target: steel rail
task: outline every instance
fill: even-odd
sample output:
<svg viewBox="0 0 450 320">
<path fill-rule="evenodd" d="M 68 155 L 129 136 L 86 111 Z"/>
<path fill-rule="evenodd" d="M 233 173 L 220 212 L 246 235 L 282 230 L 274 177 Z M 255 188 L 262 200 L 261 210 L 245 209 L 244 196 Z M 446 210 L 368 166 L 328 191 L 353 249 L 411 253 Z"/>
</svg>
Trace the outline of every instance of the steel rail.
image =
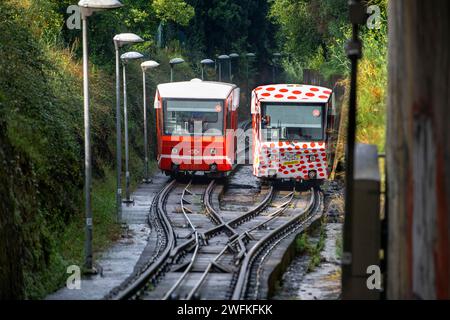
<svg viewBox="0 0 450 320">
<path fill-rule="evenodd" d="M 206 269 L 197 283 L 193 288 L 188 295 L 187 299 L 190 300 L 201 287 L 212 268 L 225 253 L 228 250 L 237 242 L 239 242 L 240 250 L 237 256 L 237 262 L 243 257 L 244 257 L 247 251 L 242 239 L 249 235 L 247 234 L 259 228 L 263 225 L 277 217 L 275 216 L 266 221 L 256 226 L 256 227 L 246 231 L 245 233 L 241 234 L 227 245 L 224 248 L 208 265 Z M 268 205 L 269 201 L 273 198 L 273 187 L 271 187 L 271 190 L 262 203 L 255 208 L 248 212 L 256 211 L 258 213 L 264 208 Z M 276 212 L 280 213 L 286 209 L 286 208 L 293 199 L 295 194 L 295 190 L 289 194 L 290 198 L 285 204 L 284 202 Z M 209 210 L 215 211 L 210 202 L 208 201 L 206 206 L 210 206 Z M 238 233 L 234 230 L 235 234 Z"/>
<path fill-rule="evenodd" d="M 251 268 L 253 260 L 259 255 L 261 251 L 266 245 L 275 241 L 281 236 L 286 233 L 292 228 L 300 222 L 301 218 L 310 213 L 315 206 L 316 200 L 316 196 L 315 192 L 312 188 L 311 198 L 307 207 L 300 213 L 296 215 L 286 223 L 276 229 L 258 241 L 250 250 L 245 257 L 241 265 L 241 268 L 239 272 L 237 281 L 232 296 L 232 300 L 239 300 L 244 295 L 248 285 L 249 272 Z"/>
<path fill-rule="evenodd" d="M 215 210 L 211 202 L 211 200 L 212 192 L 216 185 L 214 180 L 212 180 L 210 184 L 208 186 L 205 192 L 204 199 L 204 203 L 206 210 L 213 218 L 213 220 L 217 221 L 217 224 L 221 227 L 227 230 L 234 235 L 237 234 L 236 230 L 228 225 L 223 219 L 221 215 Z"/>
<path fill-rule="evenodd" d="M 228 227 L 234 229 L 238 226 L 250 220 L 256 216 L 268 206 L 272 199 L 274 194 L 274 189 L 272 185 L 268 193 L 261 203 L 257 207 L 253 208 L 240 216 L 235 218 L 231 220 L 227 223 Z M 208 230 L 204 233 L 206 240 L 221 232 L 227 227 L 223 224 Z"/>
<path fill-rule="evenodd" d="M 257 265 L 256 278 L 256 284 L 254 285 L 255 289 L 254 290 L 253 299 L 257 299 L 259 293 L 260 281 L 263 263 L 266 258 L 278 244 L 286 238 L 290 233 L 289 233 L 284 236 L 280 237 L 272 243 L 268 249 L 267 249 Z M 309 214 L 295 230 L 299 230 L 298 229 L 303 227 L 315 217 L 311 214 Z M 311 212 L 315 212 L 315 211 L 320 204 L 321 203 L 317 199 L 321 200 L 321 196 L 317 193 Z"/>
<path fill-rule="evenodd" d="M 187 211 L 185 205 L 185 201 L 188 201 L 185 199 L 186 193 L 192 194 L 189 189 L 192 183 L 192 179 L 186 186 L 183 191 L 181 196 L 180 203 L 183 214 L 190 227 L 193 231 L 194 232 L 196 231 L 196 227 L 193 224 L 188 215 L 186 211 Z"/>
<path fill-rule="evenodd" d="M 188 190 L 192 183 L 192 179 L 184 189 L 182 193 L 180 202 L 183 214 L 194 234 L 195 241 L 194 252 L 192 256 L 188 265 L 182 274 L 175 283 L 168 291 L 164 296 L 162 300 L 168 300 L 175 291 L 180 285 L 189 273 L 193 266 L 197 257 L 200 246 L 199 238 L 199 234 L 196 228 L 189 217 L 186 211 L 185 204 L 185 199 L 186 193 L 193 194 Z"/>
<path fill-rule="evenodd" d="M 197 257 L 199 248 L 200 248 L 198 232 L 196 230 L 195 235 L 195 239 L 196 243 L 193 255 L 188 265 L 185 270 L 180 277 L 176 282 L 168 291 L 165 295 L 162 300 L 168 300 L 171 296 L 184 280 L 186 277 L 190 272 L 194 264 Z"/>
<path fill-rule="evenodd" d="M 223 219 L 222 217 L 214 208 L 211 201 L 212 192 L 215 186 L 215 182 L 213 180 L 209 185 L 205 192 L 204 201 L 205 207 L 208 213 L 217 218 L 221 223 L 219 227 L 228 229 L 232 234 L 230 237 L 230 239 L 238 235 L 237 231 L 229 226 Z M 214 265 L 223 254 L 229 249 L 229 245 L 227 244 L 218 255 L 214 258 L 212 262 L 209 263 L 206 269 L 197 283 L 191 290 L 187 296 L 187 300 L 191 300 L 195 294 L 199 290 L 210 271 Z M 245 250 L 245 246 L 240 249 Z"/>
<path fill-rule="evenodd" d="M 197 258 L 200 247 L 200 235 L 197 229 L 192 222 L 188 216 L 185 204 L 186 199 L 185 198 L 186 193 L 193 194 L 188 190 L 192 183 L 192 179 L 188 184 L 183 191 L 181 198 L 181 206 L 183 214 L 194 234 L 195 242 L 194 251 L 193 255 L 190 260 L 188 265 L 182 274 L 174 284 L 168 291 L 164 296 L 162 300 L 168 300 L 184 281 L 186 277 L 191 271 Z M 222 224 L 223 226 L 224 222 L 221 216 L 212 208 L 211 201 L 212 192 L 215 186 L 215 180 L 212 180 L 209 184 L 204 193 L 203 202 L 210 218 L 214 223 Z M 195 292 L 188 295 L 187 300 L 191 299 Z M 178 255 L 178 250 L 174 250 L 173 256 Z M 183 246 L 178 247 L 181 251 Z M 231 232 L 235 230 L 230 229 Z M 187 241 L 188 243 L 193 241 Z"/>
<path fill-rule="evenodd" d="M 168 218 L 165 213 L 164 205 L 170 192 L 176 185 L 176 180 L 173 180 L 162 190 L 158 197 L 158 201 L 156 211 L 157 215 L 162 223 L 163 227 L 165 230 L 167 239 L 166 246 L 156 262 L 152 264 L 125 288 L 112 298 L 115 300 L 131 299 L 148 283 L 150 279 L 157 277 L 167 265 L 171 252 L 175 244 L 175 234 L 172 226 Z"/>
</svg>

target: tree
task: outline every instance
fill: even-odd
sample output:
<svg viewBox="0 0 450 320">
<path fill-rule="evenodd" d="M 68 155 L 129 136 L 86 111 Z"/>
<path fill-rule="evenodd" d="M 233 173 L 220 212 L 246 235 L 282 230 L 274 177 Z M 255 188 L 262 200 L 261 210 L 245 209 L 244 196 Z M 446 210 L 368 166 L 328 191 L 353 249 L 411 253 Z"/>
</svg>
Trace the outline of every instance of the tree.
<svg viewBox="0 0 450 320">
<path fill-rule="evenodd" d="M 158 18 L 165 22 L 169 22 L 170 21 L 184 26 L 188 25 L 195 13 L 194 8 L 182 0 L 153 0 L 152 6 L 155 11 Z"/>
</svg>

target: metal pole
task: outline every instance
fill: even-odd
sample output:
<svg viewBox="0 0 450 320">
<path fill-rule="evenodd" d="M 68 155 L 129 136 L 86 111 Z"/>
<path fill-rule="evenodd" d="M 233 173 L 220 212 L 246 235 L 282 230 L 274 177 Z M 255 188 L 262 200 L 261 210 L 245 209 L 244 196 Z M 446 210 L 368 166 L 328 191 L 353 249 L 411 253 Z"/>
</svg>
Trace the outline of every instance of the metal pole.
<svg viewBox="0 0 450 320">
<path fill-rule="evenodd" d="M 144 69 L 143 72 L 143 90 L 144 120 L 144 155 L 145 159 L 144 168 L 144 178 L 143 182 L 146 183 L 151 183 L 151 179 L 149 179 L 148 164 L 148 151 L 147 120 L 147 109 L 146 88 L 146 74 Z"/>
<path fill-rule="evenodd" d="M 365 11 L 359 0 L 353 0 L 349 2 L 350 6 L 350 18 L 352 22 L 352 26 L 353 32 L 351 41 L 346 46 L 347 55 L 351 62 L 351 78 L 349 98 L 348 124 L 347 131 L 346 173 L 346 183 L 345 212 L 343 234 L 342 276 L 342 299 L 355 298 L 357 294 L 353 289 L 351 282 L 352 280 L 352 250 L 353 242 L 352 233 L 354 228 L 352 215 L 354 214 L 354 157 L 357 113 L 357 81 L 358 61 L 361 56 L 362 46 L 358 36 L 359 34 L 359 24 L 363 24 L 365 19 Z"/>
<path fill-rule="evenodd" d="M 173 82 L 173 65 L 169 66 L 171 67 L 171 76 L 170 81 Z"/>
<path fill-rule="evenodd" d="M 91 153 L 90 134 L 89 91 L 89 86 L 88 43 L 88 24 L 86 15 L 82 15 L 82 26 L 83 30 L 82 34 L 83 38 L 83 82 L 84 104 L 84 115 L 85 137 L 85 201 L 86 221 L 85 257 L 85 266 L 88 271 L 93 271 L 93 258 L 92 247 L 93 229 L 91 203 Z"/>
<path fill-rule="evenodd" d="M 272 70 L 273 76 L 272 74 L 273 78 L 273 79 L 272 83 L 275 84 L 276 78 L 275 72 L 276 74 L 275 67 L 275 63 L 273 60 Z"/>
<path fill-rule="evenodd" d="M 250 106 L 251 102 L 249 101 L 250 97 L 250 92 L 249 75 L 249 66 L 250 60 L 247 56 L 247 67 L 246 71 L 247 93 L 246 91 L 247 97 L 247 105 Z"/>
<path fill-rule="evenodd" d="M 219 82 L 223 81 L 222 80 L 222 68 L 221 64 L 222 64 L 220 60 L 219 61 Z"/>
<path fill-rule="evenodd" d="M 128 131 L 128 127 L 127 104 L 127 94 L 126 71 L 126 63 L 123 63 L 123 79 L 124 101 L 124 120 L 125 142 L 125 160 L 126 182 L 126 198 L 124 202 L 128 202 L 126 203 L 132 202 L 130 195 L 130 183 L 129 160 L 129 148 Z"/>
<path fill-rule="evenodd" d="M 233 79 L 232 72 L 232 61 L 230 60 L 232 60 L 230 57 L 229 62 L 229 78 L 231 84 L 232 81 L 232 77 Z"/>
<path fill-rule="evenodd" d="M 203 81 L 204 79 L 204 66 L 202 63 L 201 70 L 201 75 Z"/>
<path fill-rule="evenodd" d="M 346 200 L 344 224 L 343 245 L 344 256 L 342 268 L 343 276 L 343 280 L 348 280 L 351 276 L 351 269 L 352 261 L 351 257 L 352 247 L 352 216 L 353 212 L 354 178 L 354 155 L 356 126 L 356 99 L 357 63 L 357 58 L 351 56 L 351 78 L 349 100 L 349 109 L 347 135 L 346 171 Z M 344 281 L 343 286 L 344 299 L 346 298 L 346 294 L 351 294 L 351 292 L 346 290 L 345 283 Z M 354 35 L 357 34 L 358 26 L 354 24 L 353 29 Z"/>
<path fill-rule="evenodd" d="M 122 136 L 121 129 L 121 111 L 120 106 L 121 102 L 120 91 L 120 59 L 119 46 L 116 42 L 115 47 L 116 45 L 116 148 L 117 156 L 116 154 L 117 170 L 117 185 L 116 202 L 117 218 L 119 222 L 122 220 L 122 190 L 121 181 L 122 159 L 122 151 L 121 140 Z"/>
</svg>

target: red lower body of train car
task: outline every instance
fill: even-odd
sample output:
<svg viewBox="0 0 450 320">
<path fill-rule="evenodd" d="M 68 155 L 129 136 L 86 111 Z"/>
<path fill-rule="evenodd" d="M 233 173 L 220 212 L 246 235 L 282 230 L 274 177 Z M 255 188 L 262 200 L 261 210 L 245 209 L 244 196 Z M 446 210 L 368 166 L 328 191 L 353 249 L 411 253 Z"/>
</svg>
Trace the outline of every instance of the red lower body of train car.
<svg viewBox="0 0 450 320">
<path fill-rule="evenodd" d="M 234 156 L 235 158 L 234 148 L 230 148 L 226 138 L 222 136 L 207 137 L 177 136 L 161 136 L 158 148 L 159 152 L 157 158 L 159 168 L 168 175 L 187 174 L 193 174 L 197 172 L 201 172 L 213 176 L 225 176 L 233 170 Z"/>
</svg>

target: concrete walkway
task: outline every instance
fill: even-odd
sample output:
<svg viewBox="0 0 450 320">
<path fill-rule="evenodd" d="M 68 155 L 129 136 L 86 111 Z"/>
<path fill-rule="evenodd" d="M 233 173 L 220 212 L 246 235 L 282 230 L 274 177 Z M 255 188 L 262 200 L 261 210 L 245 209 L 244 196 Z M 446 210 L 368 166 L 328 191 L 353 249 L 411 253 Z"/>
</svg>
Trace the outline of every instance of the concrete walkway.
<svg viewBox="0 0 450 320">
<path fill-rule="evenodd" d="M 50 300 L 94 300 L 101 299 L 106 295 L 114 288 L 118 286 L 123 282 L 135 271 L 135 267 L 143 253 L 156 235 L 148 224 L 148 214 L 153 200 L 155 196 L 167 182 L 168 178 L 161 174 L 154 174 L 152 184 L 141 184 L 133 194 L 134 204 L 122 206 L 123 220 L 126 225 L 123 232 L 121 239 L 105 252 L 99 256 L 95 257 L 96 263 L 100 266 L 98 275 L 87 277 L 83 277 L 81 281 L 81 288 L 72 290 L 65 287 L 50 295 L 45 299 Z"/>
</svg>

